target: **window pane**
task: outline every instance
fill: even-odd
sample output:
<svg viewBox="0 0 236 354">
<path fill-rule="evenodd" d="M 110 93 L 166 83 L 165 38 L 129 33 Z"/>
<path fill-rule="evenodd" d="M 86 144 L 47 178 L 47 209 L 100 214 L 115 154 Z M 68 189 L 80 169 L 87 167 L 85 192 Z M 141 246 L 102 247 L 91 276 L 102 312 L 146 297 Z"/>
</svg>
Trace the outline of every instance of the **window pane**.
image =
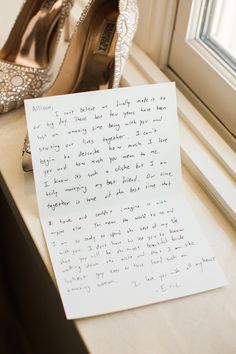
<svg viewBox="0 0 236 354">
<path fill-rule="evenodd" d="M 205 9 L 203 15 L 200 34 L 200 39 L 209 47 L 228 65 L 232 68 L 236 74 L 236 35 L 235 37 L 236 29 L 236 0 L 207 0 L 205 5 Z"/>
</svg>

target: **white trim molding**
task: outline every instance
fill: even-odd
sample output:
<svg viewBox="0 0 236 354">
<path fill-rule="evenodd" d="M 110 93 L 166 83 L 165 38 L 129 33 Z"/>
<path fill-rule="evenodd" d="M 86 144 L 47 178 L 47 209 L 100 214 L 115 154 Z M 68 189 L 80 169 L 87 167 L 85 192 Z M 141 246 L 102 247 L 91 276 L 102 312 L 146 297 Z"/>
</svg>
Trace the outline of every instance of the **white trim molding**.
<svg viewBox="0 0 236 354">
<path fill-rule="evenodd" d="M 199 183 L 214 200 L 217 205 L 226 215 L 232 224 L 236 226 L 236 155 L 233 151 L 201 115 L 182 93 L 177 88 L 177 100 L 180 130 L 180 142 L 182 162 Z M 124 72 L 121 84 L 123 86 L 131 86 L 151 83 L 166 82 L 170 81 L 167 77 L 135 43 L 131 48 L 130 57 Z"/>
<path fill-rule="evenodd" d="M 177 74 L 189 89 L 195 93 L 195 94 L 215 116 L 222 125 L 222 130 L 226 128 L 235 140 L 236 132 L 235 112 L 236 110 L 236 79 L 235 74 L 229 66 L 227 67 L 223 60 L 208 46 L 199 39 L 199 24 L 201 24 L 203 11 L 207 2 L 204 0 L 179 0 L 176 18 L 168 61 L 168 67 Z"/>
</svg>

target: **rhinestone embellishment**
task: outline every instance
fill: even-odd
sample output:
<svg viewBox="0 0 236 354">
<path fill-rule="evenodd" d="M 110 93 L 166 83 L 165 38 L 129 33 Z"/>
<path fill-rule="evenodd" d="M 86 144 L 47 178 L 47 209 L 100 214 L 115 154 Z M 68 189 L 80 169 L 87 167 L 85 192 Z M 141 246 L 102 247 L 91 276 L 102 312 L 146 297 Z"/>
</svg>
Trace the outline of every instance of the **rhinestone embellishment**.
<svg viewBox="0 0 236 354">
<path fill-rule="evenodd" d="M 138 13 L 138 8 L 136 0 L 119 0 L 119 12 L 120 10 L 119 16 L 117 20 L 117 30 L 118 36 L 115 53 L 115 71 L 114 75 L 113 88 L 115 88 L 119 86 L 120 81 L 123 70 L 128 57 L 130 47 L 135 33 L 137 28 L 139 12 Z"/>
<path fill-rule="evenodd" d="M 0 60 L 0 112 L 7 112 L 11 109 L 20 107 L 23 103 L 24 99 L 29 98 L 34 98 L 40 96 L 43 91 L 45 86 L 50 82 L 51 75 L 49 73 L 49 68 L 42 69 L 36 68 L 27 67 L 18 65 L 11 64 Z"/>
</svg>

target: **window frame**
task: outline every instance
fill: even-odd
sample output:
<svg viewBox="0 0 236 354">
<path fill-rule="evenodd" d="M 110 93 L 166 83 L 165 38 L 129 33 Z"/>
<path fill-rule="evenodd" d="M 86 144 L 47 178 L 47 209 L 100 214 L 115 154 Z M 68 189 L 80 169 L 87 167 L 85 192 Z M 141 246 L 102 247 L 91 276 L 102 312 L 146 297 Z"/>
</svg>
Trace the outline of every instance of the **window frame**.
<svg viewBox="0 0 236 354">
<path fill-rule="evenodd" d="M 236 71 L 236 60 L 233 56 L 219 41 L 215 35 L 212 35 L 211 30 L 212 32 L 212 27 L 215 27 L 214 24 L 215 19 L 220 18 L 220 11 L 222 6 L 225 6 L 226 3 L 223 3 L 224 0 L 205 0 L 205 3 L 201 21 L 201 27 L 198 35 L 200 40 L 204 43 L 216 53 L 223 61 L 227 65 L 229 70 L 233 70 Z M 217 3 L 216 1 L 222 1 Z M 216 18 L 214 17 L 216 14 Z"/>
<path fill-rule="evenodd" d="M 179 89 L 177 89 L 177 99 L 180 135 L 181 160 L 184 165 L 202 187 L 214 201 L 214 202 L 226 216 L 231 223 L 236 227 L 236 190 L 235 186 L 236 176 L 236 155 L 234 152 L 216 132 Z M 151 83 L 166 82 L 170 81 L 169 79 L 145 53 L 138 46 L 134 44 L 131 49 L 129 59 L 125 67 L 121 82 L 121 86 L 132 86 Z M 216 146 L 221 149 L 216 150 Z"/>
<path fill-rule="evenodd" d="M 198 182 L 213 199 L 216 204 L 232 223 L 236 226 L 236 190 L 235 186 L 236 176 L 236 141 L 222 125 L 214 115 L 185 84 L 168 65 L 169 53 L 172 42 L 172 35 L 176 22 L 176 14 L 179 2 L 178 0 L 167 0 L 169 1 L 156 0 L 155 4 L 150 0 L 150 6 L 144 6 L 147 0 L 138 0 L 140 7 L 140 12 L 139 29 L 135 38 L 135 43 L 131 49 L 129 60 L 126 66 L 121 84 L 125 86 L 128 85 L 137 85 L 145 83 L 176 81 L 177 87 L 177 99 L 180 128 L 180 142 L 182 162 Z M 148 22 L 152 13 L 158 9 L 160 16 L 165 19 L 164 23 L 155 26 L 155 30 L 159 32 L 155 34 L 152 24 Z M 146 33 L 150 33 L 149 40 L 145 42 L 146 35 L 142 34 L 143 27 Z M 155 52 L 153 48 L 158 48 L 158 54 Z"/>
<path fill-rule="evenodd" d="M 236 103 L 236 79 L 231 70 L 226 68 L 221 59 L 208 47 L 203 42 L 196 39 L 200 30 L 198 24 L 199 16 L 201 16 L 204 9 L 205 0 L 198 1 L 192 0 L 179 0 L 172 40 L 167 64 L 170 69 L 180 77 L 187 87 L 191 89 L 202 103 L 206 105 L 208 109 L 222 124 L 222 129 L 228 130 L 235 138 L 236 134 L 236 123 L 235 119 Z M 222 102 L 222 96 L 224 101 Z"/>
</svg>

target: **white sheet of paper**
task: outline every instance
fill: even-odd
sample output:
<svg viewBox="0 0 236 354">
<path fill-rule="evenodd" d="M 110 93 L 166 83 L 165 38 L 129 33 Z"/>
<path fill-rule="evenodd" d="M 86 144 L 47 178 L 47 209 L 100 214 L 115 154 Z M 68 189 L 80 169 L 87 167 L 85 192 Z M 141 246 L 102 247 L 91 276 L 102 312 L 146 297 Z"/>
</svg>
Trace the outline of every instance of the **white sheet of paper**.
<svg viewBox="0 0 236 354">
<path fill-rule="evenodd" d="M 25 102 L 27 121 L 31 147 L 37 196 L 41 221 L 66 314 L 68 319 L 91 316 L 141 306 L 208 290 L 225 285 L 227 281 L 193 217 L 182 192 L 175 87 L 174 83 L 168 83 L 75 94 L 29 100 Z"/>
</svg>

